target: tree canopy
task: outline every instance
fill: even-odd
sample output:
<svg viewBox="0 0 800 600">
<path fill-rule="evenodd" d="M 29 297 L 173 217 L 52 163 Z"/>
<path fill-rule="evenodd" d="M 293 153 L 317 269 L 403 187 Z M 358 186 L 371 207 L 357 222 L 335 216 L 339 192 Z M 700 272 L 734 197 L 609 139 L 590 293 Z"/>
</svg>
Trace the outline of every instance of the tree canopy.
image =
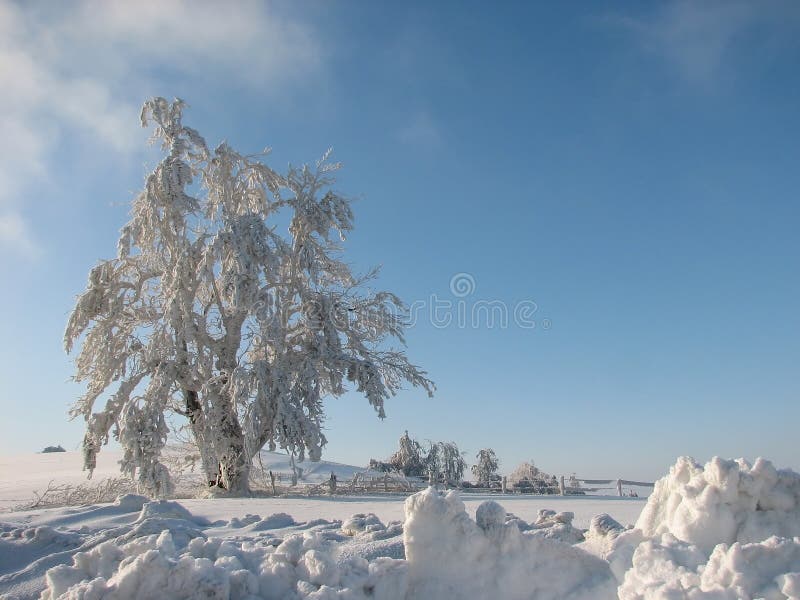
<svg viewBox="0 0 800 600">
<path fill-rule="evenodd" d="M 329 161 L 329 152 L 313 166 L 290 167 L 282 174 L 261 162 L 266 154 L 243 156 L 224 143 L 211 150 L 198 132 L 182 124 L 184 102 L 154 98 L 143 104 L 142 126 L 154 126 L 154 141 L 159 141 L 165 154 L 133 201 L 130 221 L 120 230 L 117 257 L 102 261 L 90 270 L 88 283 L 69 318 L 63 342 L 68 353 L 80 339 L 74 379 L 86 383 L 86 390 L 70 412 L 87 420 L 83 446 L 86 468 L 94 469 L 97 453 L 113 434 L 125 450 L 121 468 L 152 493 L 164 493 L 169 487 L 169 475 L 159 459 L 168 434 L 166 414 L 178 414 L 187 417 L 208 478 L 231 490 L 245 493 L 251 458 L 265 445 L 317 461 L 327 440 L 322 431 L 324 397 L 341 395 L 351 384 L 383 418 L 385 401 L 405 383 L 422 388 L 431 396 L 435 387 L 424 371 L 409 362 L 403 350 L 388 345 L 393 340 L 402 345 L 406 308 L 396 295 L 367 287 L 377 269 L 358 277 L 342 258 L 342 243 L 354 225 L 350 202 L 332 189 L 338 164 Z"/>
</svg>

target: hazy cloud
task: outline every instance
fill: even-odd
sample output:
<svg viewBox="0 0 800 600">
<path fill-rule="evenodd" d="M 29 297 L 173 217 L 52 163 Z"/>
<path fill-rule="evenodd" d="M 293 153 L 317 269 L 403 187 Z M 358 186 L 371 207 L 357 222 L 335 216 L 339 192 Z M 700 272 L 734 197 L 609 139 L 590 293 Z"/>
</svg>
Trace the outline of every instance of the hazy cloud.
<svg viewBox="0 0 800 600">
<path fill-rule="evenodd" d="M 404 126 L 400 128 L 397 134 L 398 139 L 402 142 L 410 145 L 421 146 L 429 148 L 438 146 L 443 143 L 443 137 L 440 129 L 437 123 L 429 113 L 425 111 L 420 111 L 412 116 Z"/>
<path fill-rule="evenodd" d="M 223 2 L 178 0 L 87 0 L 65 3 L 16 3 L 0 0 L 0 195 L 1 235 L 30 257 L 36 243 L 23 218 L 25 207 L 20 196 L 32 178 L 42 178 L 48 173 L 45 166 L 62 135 L 69 131 L 80 131 L 94 137 L 105 151 L 128 153 L 138 148 L 142 137 L 137 121 L 141 90 L 173 76 L 212 82 L 218 86 L 231 82 L 269 93 L 301 80 L 321 65 L 321 51 L 309 27 L 273 10 L 270 4 L 252 1 L 237 2 L 233 7 Z"/>
<path fill-rule="evenodd" d="M 714 80 L 739 39 L 761 24 L 800 24 L 800 10 L 796 3 L 779 0 L 764 0 L 760 2 L 741 0 L 711 0 L 703 1 L 681 0 L 653 5 L 656 9 L 646 16 L 634 17 L 619 15 L 607 18 L 608 22 L 629 30 L 635 35 L 644 50 L 660 56 L 675 67 L 684 78 L 695 84 L 708 84 Z"/>
<path fill-rule="evenodd" d="M 4 251 L 10 251 L 27 258 L 34 259 L 40 256 L 41 252 L 40 248 L 34 241 L 26 223 L 18 214 L 10 213 L 6 214 L 0 214 L 0 246 L 2 246 Z"/>
</svg>

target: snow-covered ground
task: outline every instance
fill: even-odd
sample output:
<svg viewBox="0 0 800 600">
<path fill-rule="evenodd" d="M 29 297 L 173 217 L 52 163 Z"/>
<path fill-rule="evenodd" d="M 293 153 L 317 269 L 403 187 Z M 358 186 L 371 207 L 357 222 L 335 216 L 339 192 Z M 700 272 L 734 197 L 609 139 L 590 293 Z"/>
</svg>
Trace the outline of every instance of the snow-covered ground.
<svg viewBox="0 0 800 600">
<path fill-rule="evenodd" d="M 50 453 L 32 453 L 0 457 L 0 510 L 13 508 L 30 502 L 34 497 L 34 492 L 43 492 L 50 482 L 75 486 L 89 483 L 86 472 L 82 470 L 82 453 L 75 451 Z M 323 484 L 333 472 L 340 481 L 350 480 L 357 473 L 371 474 L 377 477 L 382 474 L 369 472 L 365 468 L 323 460 L 318 462 L 304 461 L 295 463 L 302 471 L 301 484 Z M 119 464 L 122 454 L 119 450 L 105 449 L 97 455 L 97 465 L 92 478 L 93 483 L 120 477 Z M 276 474 L 287 482 L 291 472 L 290 460 L 286 454 L 262 451 L 260 465 Z M 199 483 L 200 474 L 187 472 L 182 475 L 185 490 L 196 492 L 192 486 Z M 177 453 L 175 448 L 169 447 L 168 452 Z"/>
<path fill-rule="evenodd" d="M 671 599 L 800 598 L 800 481 L 792 471 L 778 471 L 765 460 L 753 464 L 715 459 L 703 466 L 681 458 L 646 500 L 596 497 L 534 497 L 440 493 L 431 489 L 409 496 L 306 497 L 156 501 L 128 494 L 111 504 L 50 508 L 0 513 L 0 593 L 9 598 L 196 598 L 326 598 L 415 600 L 447 598 L 576 599 Z M 15 496 L 14 466 L 4 461 L 0 492 L 7 503 Z M 50 481 L 33 467 L 22 474 L 27 486 Z M 39 458 L 45 464 L 65 466 L 73 457 Z M 65 468 L 56 479 L 65 481 L 80 475 Z"/>
</svg>

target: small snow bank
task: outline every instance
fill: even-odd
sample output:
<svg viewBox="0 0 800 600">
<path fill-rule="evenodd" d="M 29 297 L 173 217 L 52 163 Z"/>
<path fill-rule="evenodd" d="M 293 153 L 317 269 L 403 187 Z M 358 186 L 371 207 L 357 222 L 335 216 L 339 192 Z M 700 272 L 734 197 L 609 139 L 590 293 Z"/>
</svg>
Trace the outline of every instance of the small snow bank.
<svg viewBox="0 0 800 600">
<path fill-rule="evenodd" d="M 710 553 L 718 543 L 763 541 L 773 535 L 788 537 L 800 536 L 800 475 L 790 470 L 777 470 L 770 461 L 759 458 L 752 466 L 742 459 L 736 461 L 714 458 L 703 467 L 689 457 L 681 457 L 670 469 L 669 475 L 659 480 L 636 524 L 648 538 L 667 532 Z"/>
<path fill-rule="evenodd" d="M 295 521 L 291 516 L 286 513 L 276 513 L 264 519 L 259 520 L 252 528 L 255 531 L 260 531 L 284 528 L 296 525 Z"/>
<path fill-rule="evenodd" d="M 409 567 L 409 598 L 488 598 L 548 600 L 552 599 L 597 600 L 616 598 L 616 582 L 606 562 L 570 545 L 541 536 L 521 532 L 515 523 L 505 524 L 506 511 L 494 501 L 486 501 L 477 509 L 475 522 L 468 516 L 463 503 L 454 491 L 443 496 L 430 488 L 407 499 L 404 537 L 406 557 Z"/>
<path fill-rule="evenodd" d="M 405 522 L 383 523 L 377 515 L 365 511 L 342 521 L 312 521 L 300 524 L 284 512 L 263 519 L 256 514 L 224 522 L 224 528 L 196 516 L 179 502 L 147 502 L 143 497 L 122 497 L 117 505 L 140 510 L 138 519 L 87 545 L 69 550 L 73 565 L 60 565 L 47 571 L 44 600 L 152 598 L 229 598 L 233 600 L 274 599 L 431 600 L 443 598 L 527 600 L 740 600 L 800 598 L 800 474 L 775 468 L 767 461 L 728 461 L 716 458 L 703 465 L 682 457 L 656 485 L 634 529 L 627 528 L 607 514 L 596 515 L 585 532 L 572 526 L 573 513 L 542 510 L 531 524 L 509 513 L 495 501 L 482 502 L 472 520 L 456 492 L 441 494 L 432 487 L 405 499 Z M 69 533 L 30 528 L 3 530 L 0 542 L 21 551 L 41 543 L 70 548 L 80 540 Z M 209 538 L 214 532 L 235 531 L 232 539 Z"/>
<path fill-rule="evenodd" d="M 398 521 L 391 521 L 386 525 L 373 513 L 360 513 L 352 516 L 344 521 L 341 526 L 341 532 L 346 536 L 355 537 L 362 541 L 367 540 L 382 540 L 402 535 L 403 531 L 403 525 Z"/>
<path fill-rule="evenodd" d="M 373 514 L 357 514 L 341 524 L 340 533 L 330 530 L 305 531 L 282 538 L 207 539 L 198 519 L 177 502 L 144 502 L 138 519 L 125 534 L 75 554 L 71 566 L 61 565 L 48 570 L 43 600 L 163 598 L 275 599 L 426 600 L 430 598 L 581 599 L 599 600 L 616 598 L 616 581 L 605 562 L 567 544 L 540 534 L 571 523 L 571 514 L 542 513 L 528 532 L 521 532 L 515 521 L 507 521 L 506 511 L 494 501 L 481 504 L 473 521 L 455 492 L 443 496 L 431 488 L 407 499 L 405 527 L 396 521 L 385 525 Z M 276 515 L 264 520 L 250 514 L 238 523 L 250 528 L 270 519 L 275 525 L 293 523 L 288 515 Z M 405 547 L 405 561 L 373 553 L 399 550 Z M 368 552 L 367 558 L 342 551 L 348 547 Z"/>
<path fill-rule="evenodd" d="M 654 598 L 686 599 L 703 598 L 723 600 L 762 598 L 800 598 L 800 521 L 800 475 L 789 470 L 776 470 L 769 461 L 758 459 L 752 466 L 744 460 L 731 461 L 715 458 L 702 467 L 691 458 L 679 458 L 666 477 L 658 481 L 636 525 L 638 533 L 623 534 L 607 545 L 607 558 L 613 562 L 615 552 L 627 555 L 633 546 L 630 568 L 625 574 L 618 596 L 623 600 Z M 634 546 L 635 538 L 625 544 L 625 536 L 641 535 L 645 540 Z"/>
<path fill-rule="evenodd" d="M 515 524 L 519 530 L 530 534 L 560 541 L 571 544 L 575 544 L 584 540 L 584 531 L 573 526 L 574 513 L 566 511 L 561 512 L 545 509 L 539 509 L 536 521 L 532 523 L 528 523 L 511 513 L 505 515 L 506 524 Z"/>
<path fill-rule="evenodd" d="M 5 532 L 0 533 L 0 539 L 14 540 L 18 540 L 24 543 L 47 545 L 48 544 L 53 544 L 67 547 L 79 545 L 81 537 L 73 532 L 67 532 L 59 531 L 49 526 L 37 526 L 39 527 L 22 528 L 18 528 Z"/>
<path fill-rule="evenodd" d="M 667 598 L 671 600 L 693 600 L 699 598 L 718 600 L 735 600 L 800 598 L 800 538 L 793 539 L 772 537 L 762 542 L 745 544 L 737 542 L 732 545 L 718 544 L 709 556 L 698 547 L 680 540 L 668 533 L 645 541 L 638 546 L 633 554 L 632 567 L 625 575 L 623 584 L 619 589 L 620 600 Z"/>
<path fill-rule="evenodd" d="M 278 547 L 260 545 L 250 541 L 239 542 L 194 538 L 183 550 L 176 545 L 169 530 L 155 536 L 150 536 L 119 546 L 107 541 L 88 552 L 76 555 L 72 567 L 57 567 L 47 572 L 47 588 L 42 596 L 43 600 L 95 599 L 122 600 L 132 598 L 146 598 L 244 600 L 258 597 L 275 600 L 309 598 L 319 599 L 345 597 L 354 599 L 399 600 L 405 597 L 406 567 L 403 560 L 379 559 L 371 563 L 354 557 L 344 564 L 336 564 L 323 538 L 313 533 L 288 536 Z M 345 596 L 337 596 L 337 591 L 347 591 Z"/>
<path fill-rule="evenodd" d="M 125 494 L 118 496 L 114 504 L 122 510 L 128 512 L 133 512 L 142 511 L 144 505 L 151 501 L 149 498 L 145 496 L 133 494 Z"/>
<path fill-rule="evenodd" d="M 355 536 L 362 533 L 383 530 L 385 527 L 380 519 L 373 513 L 363 514 L 365 513 L 358 513 L 345 520 L 341 526 L 341 530 L 344 535 L 351 536 Z"/>
</svg>

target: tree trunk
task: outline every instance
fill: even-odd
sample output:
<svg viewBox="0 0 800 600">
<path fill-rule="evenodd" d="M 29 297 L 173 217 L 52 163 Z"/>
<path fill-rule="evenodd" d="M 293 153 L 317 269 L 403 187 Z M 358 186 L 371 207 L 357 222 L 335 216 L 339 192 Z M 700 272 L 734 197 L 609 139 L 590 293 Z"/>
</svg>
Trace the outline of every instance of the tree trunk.
<svg viewBox="0 0 800 600">
<path fill-rule="evenodd" d="M 250 467 L 244 447 L 243 439 L 235 440 L 232 439 L 227 451 L 220 460 L 221 485 L 233 495 L 249 495 L 250 491 L 249 486 L 249 473 Z"/>
<path fill-rule="evenodd" d="M 215 421 L 218 427 L 218 433 L 216 439 L 222 486 L 235 495 L 246 495 L 250 494 L 249 483 L 250 457 L 246 453 L 244 434 L 235 412 L 232 401 L 228 398 L 225 389 L 215 397 L 219 404 L 217 407 L 218 413 Z"/>
<path fill-rule="evenodd" d="M 220 301 L 219 308 L 223 316 L 225 335 L 219 350 L 219 362 L 220 376 L 214 386 L 213 396 L 209 398 L 213 415 L 212 422 L 215 429 L 215 445 L 219 462 L 222 485 L 233 495 L 249 495 L 249 473 L 252 457 L 247 454 L 243 430 L 237 416 L 235 404 L 231 395 L 229 378 L 237 366 L 237 352 L 241 345 L 242 325 L 246 314 L 240 310 L 233 314 L 226 315 Z"/>
<path fill-rule="evenodd" d="M 220 467 L 212 448 L 208 442 L 205 429 L 205 421 L 197 391 L 184 389 L 184 396 L 186 405 L 186 409 L 197 448 L 200 454 L 203 471 L 210 487 L 219 486 L 221 481 L 220 476 Z"/>
</svg>

